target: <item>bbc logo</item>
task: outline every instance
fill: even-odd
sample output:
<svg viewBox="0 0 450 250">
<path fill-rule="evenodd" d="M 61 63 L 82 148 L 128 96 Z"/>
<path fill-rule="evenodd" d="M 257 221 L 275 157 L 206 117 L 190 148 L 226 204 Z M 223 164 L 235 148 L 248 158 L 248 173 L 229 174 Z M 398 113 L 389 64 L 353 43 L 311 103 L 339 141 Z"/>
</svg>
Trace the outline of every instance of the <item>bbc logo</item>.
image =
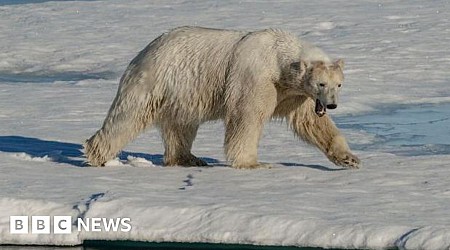
<svg viewBox="0 0 450 250">
<path fill-rule="evenodd" d="M 99 232 L 103 231 L 108 232 L 112 231 L 115 232 L 129 232 L 132 228 L 130 218 L 78 218 L 73 222 L 71 216 L 32 216 L 30 221 L 28 216 L 10 216 L 10 234 L 26 234 L 30 233 L 30 227 L 31 229 L 31 234 L 48 234 L 52 233 L 57 234 L 72 234 L 72 227 L 79 232 L 83 231 L 88 232 Z"/>
<path fill-rule="evenodd" d="M 31 223 L 29 224 L 29 216 L 10 216 L 10 234 L 28 234 L 30 226 L 31 226 L 31 234 L 50 234 L 51 227 L 51 223 L 50 216 L 31 216 Z M 53 216 L 53 234 L 72 234 L 72 216 Z"/>
</svg>

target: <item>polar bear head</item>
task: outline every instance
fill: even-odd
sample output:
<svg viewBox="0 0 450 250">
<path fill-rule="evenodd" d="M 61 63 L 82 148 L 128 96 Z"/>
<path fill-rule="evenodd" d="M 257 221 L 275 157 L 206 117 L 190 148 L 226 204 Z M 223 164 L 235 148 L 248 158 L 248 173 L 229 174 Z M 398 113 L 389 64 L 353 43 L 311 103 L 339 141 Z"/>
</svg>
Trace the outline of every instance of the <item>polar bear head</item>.
<svg viewBox="0 0 450 250">
<path fill-rule="evenodd" d="M 344 78 L 343 71 L 344 63 L 342 59 L 340 59 L 331 64 L 325 64 L 323 61 L 313 62 L 306 66 L 307 69 L 306 74 L 307 77 L 303 83 L 306 92 L 316 100 L 315 110 L 316 114 L 321 117 L 326 113 L 326 109 L 337 109 L 339 93 L 343 83 Z"/>
<path fill-rule="evenodd" d="M 323 61 L 315 61 L 309 62 L 305 61 L 295 62 L 290 65 L 291 67 L 289 74 L 288 81 L 284 83 L 297 90 L 297 94 L 306 95 L 315 100 L 315 113 L 320 117 L 326 114 L 326 109 L 337 109 L 339 93 L 343 83 L 344 78 L 343 71 L 344 63 L 341 58 L 333 63 L 327 63 Z"/>
</svg>

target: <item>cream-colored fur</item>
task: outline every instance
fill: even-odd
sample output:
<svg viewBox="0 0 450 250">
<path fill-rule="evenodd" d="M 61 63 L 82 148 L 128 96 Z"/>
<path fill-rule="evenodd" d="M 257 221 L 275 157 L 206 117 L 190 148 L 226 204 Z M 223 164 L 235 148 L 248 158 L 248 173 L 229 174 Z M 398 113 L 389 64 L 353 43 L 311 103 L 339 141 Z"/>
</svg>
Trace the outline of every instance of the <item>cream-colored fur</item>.
<svg viewBox="0 0 450 250">
<path fill-rule="evenodd" d="M 100 166 L 112 158 L 130 141 L 151 124 L 160 128 L 165 146 L 164 163 L 168 165 L 201 166 L 207 164 L 190 153 L 200 123 L 212 120 L 223 119 L 225 124 L 225 152 L 233 167 L 238 168 L 254 168 L 260 166 L 257 160 L 257 149 L 264 123 L 273 118 L 285 118 L 298 136 L 322 150 L 331 161 L 338 165 L 354 168 L 358 167 L 359 161 L 350 151 L 344 138 L 327 115 L 320 117 L 315 113 L 315 99 L 326 105 L 337 101 L 338 86 L 343 80 L 342 61 L 332 62 L 325 53 L 311 44 L 301 41 L 289 33 L 279 30 L 270 29 L 253 32 L 246 32 L 195 27 L 181 27 L 164 34 L 153 41 L 133 59 L 121 79 L 119 89 L 101 129 L 85 142 L 85 154 L 89 163 L 94 166 Z M 324 82 L 327 86 L 321 87 Z"/>
</svg>

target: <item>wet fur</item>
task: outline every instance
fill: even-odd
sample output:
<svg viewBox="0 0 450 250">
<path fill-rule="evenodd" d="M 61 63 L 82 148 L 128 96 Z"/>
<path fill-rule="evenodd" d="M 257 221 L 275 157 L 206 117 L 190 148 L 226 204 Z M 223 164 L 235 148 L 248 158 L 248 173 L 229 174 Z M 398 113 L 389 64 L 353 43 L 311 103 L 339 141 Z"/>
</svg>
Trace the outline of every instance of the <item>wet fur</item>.
<svg viewBox="0 0 450 250">
<path fill-rule="evenodd" d="M 347 167 L 357 167 L 357 164 L 347 164 L 348 159 L 360 162 L 351 153 L 344 138 L 328 116 L 318 117 L 314 112 L 314 93 L 308 92 L 308 85 L 314 75 L 314 62 L 321 62 L 325 65 L 330 65 L 331 61 L 320 49 L 308 43 L 301 41 L 289 33 L 279 30 L 270 29 L 252 32 L 247 32 L 190 27 L 181 27 L 164 34 L 153 41 L 133 59 L 121 79 L 118 91 L 101 129 L 96 132 L 84 145 L 86 158 L 91 166 L 101 166 L 107 161 L 115 157 L 120 150 L 146 128 L 152 125 L 160 129 L 165 145 L 164 164 L 169 165 L 200 166 L 207 164 L 193 155 L 191 150 L 199 125 L 207 121 L 222 119 L 225 124 L 225 151 L 227 158 L 235 168 L 255 168 L 260 166 L 257 160 L 257 148 L 264 124 L 272 118 L 285 118 L 297 136 L 320 149 L 335 164 Z"/>
</svg>

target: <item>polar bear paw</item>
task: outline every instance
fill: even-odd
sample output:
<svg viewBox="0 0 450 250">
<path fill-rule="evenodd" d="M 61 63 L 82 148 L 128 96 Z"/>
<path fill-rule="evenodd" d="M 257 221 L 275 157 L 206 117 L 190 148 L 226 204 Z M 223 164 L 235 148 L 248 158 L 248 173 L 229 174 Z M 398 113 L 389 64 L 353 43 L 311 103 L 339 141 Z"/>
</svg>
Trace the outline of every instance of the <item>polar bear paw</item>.
<svg viewBox="0 0 450 250">
<path fill-rule="evenodd" d="M 168 166 L 174 166 L 193 167 L 208 166 L 207 162 L 191 154 L 173 159 L 166 159 L 165 161 L 165 165 Z"/>
<path fill-rule="evenodd" d="M 359 169 L 361 162 L 359 158 L 353 154 L 349 152 L 345 152 L 341 153 L 335 154 L 329 156 L 329 159 L 335 164 L 342 167 L 352 169 Z"/>
</svg>

